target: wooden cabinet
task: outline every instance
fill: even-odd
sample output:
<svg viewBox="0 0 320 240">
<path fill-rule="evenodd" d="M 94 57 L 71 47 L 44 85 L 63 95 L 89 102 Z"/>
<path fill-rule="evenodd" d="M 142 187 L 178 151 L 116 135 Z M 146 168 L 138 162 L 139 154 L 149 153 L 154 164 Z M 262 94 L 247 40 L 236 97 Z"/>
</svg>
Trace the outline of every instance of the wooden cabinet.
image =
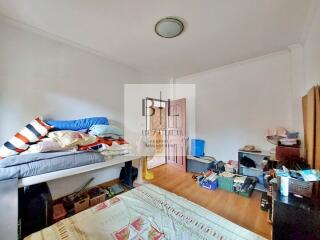
<svg viewBox="0 0 320 240">
<path fill-rule="evenodd" d="M 275 191 L 273 193 L 273 211 L 272 218 L 273 222 L 272 233 L 272 240 L 320 240 L 320 207 L 319 200 L 317 199 L 300 198 L 296 197 L 291 194 L 290 193 L 288 197 L 282 196 L 279 192 Z"/>
</svg>

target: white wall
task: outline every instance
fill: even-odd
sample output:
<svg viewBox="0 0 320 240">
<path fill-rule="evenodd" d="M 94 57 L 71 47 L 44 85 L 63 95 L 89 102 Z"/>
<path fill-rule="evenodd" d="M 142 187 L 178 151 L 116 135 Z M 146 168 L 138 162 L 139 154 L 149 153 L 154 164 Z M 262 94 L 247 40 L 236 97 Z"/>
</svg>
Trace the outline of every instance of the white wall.
<svg viewBox="0 0 320 240">
<path fill-rule="evenodd" d="M 123 123 L 123 88 L 125 83 L 137 83 L 140 77 L 139 73 L 127 67 L 107 60 L 103 58 L 59 42 L 51 40 L 4 23 L 0 23 L 1 36 L 0 40 L 1 72 L 1 90 L 3 99 L 1 107 L 1 121 L 0 142 L 4 141 L 19 129 L 36 116 L 41 115 L 47 118 L 62 119 L 69 119 L 93 116 L 106 116 L 114 121 Z"/>
<path fill-rule="evenodd" d="M 310 89 L 313 85 L 320 84 L 320 25 L 319 27 L 320 21 L 320 3 L 318 3 L 315 7 L 314 13 L 311 24 L 304 47 L 305 53 L 305 73 L 306 91 Z"/>
<path fill-rule="evenodd" d="M 273 146 L 265 140 L 264 133 L 267 128 L 273 128 L 281 126 L 291 129 L 292 125 L 291 67 L 291 55 L 289 51 L 284 51 L 261 57 L 211 70 L 201 73 L 181 78 L 176 80 L 177 83 L 196 83 L 196 136 L 206 140 L 206 144 L 205 151 L 207 155 L 213 155 L 219 160 L 226 161 L 230 159 L 237 159 L 237 150 L 241 147 L 247 144 L 252 144 L 263 149 L 269 149 Z"/>
<path fill-rule="evenodd" d="M 111 121 L 123 125 L 124 83 L 136 83 L 140 81 L 140 73 L 130 68 L 108 60 L 102 57 L 58 41 L 53 40 L 28 31 L 0 18 L 0 94 L 0 124 L 1 128 L 0 135 L 0 145 L 36 116 L 55 119 L 74 119 L 93 116 L 107 116 Z M 81 177 L 68 178 L 51 184 L 56 198 L 73 190 L 92 176 L 86 175 Z M 97 176 L 98 181 L 116 179 L 119 175 L 119 166 L 104 173 L 100 172 Z"/>
</svg>

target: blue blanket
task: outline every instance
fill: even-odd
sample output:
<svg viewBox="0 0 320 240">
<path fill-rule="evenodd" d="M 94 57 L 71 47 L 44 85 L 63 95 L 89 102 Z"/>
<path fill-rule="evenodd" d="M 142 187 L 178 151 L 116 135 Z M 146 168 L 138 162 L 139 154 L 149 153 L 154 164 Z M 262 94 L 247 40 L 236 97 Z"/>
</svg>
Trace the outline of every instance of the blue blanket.
<svg viewBox="0 0 320 240">
<path fill-rule="evenodd" d="M 46 121 L 47 123 L 48 124 L 54 127 L 54 130 L 72 130 L 76 131 L 84 129 L 89 129 L 91 126 L 99 124 L 102 125 L 108 125 L 109 123 L 107 118 L 105 117 L 90 117 L 92 118 L 87 118 L 76 120 L 61 120 L 55 121 L 57 120 L 52 120 Z"/>
<path fill-rule="evenodd" d="M 8 157 L 0 161 L 0 180 L 3 180 L 13 178 L 20 178 L 38 175 L 50 172 L 66 169 L 97 163 L 105 161 L 104 157 L 100 153 L 83 151 L 81 152 L 63 152 L 41 153 L 20 155 Z"/>
</svg>

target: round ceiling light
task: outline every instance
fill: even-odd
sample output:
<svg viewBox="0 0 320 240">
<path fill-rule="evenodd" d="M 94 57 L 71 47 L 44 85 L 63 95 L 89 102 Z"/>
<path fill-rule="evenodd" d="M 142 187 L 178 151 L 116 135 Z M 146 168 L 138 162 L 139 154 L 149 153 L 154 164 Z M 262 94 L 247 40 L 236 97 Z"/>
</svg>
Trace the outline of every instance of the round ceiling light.
<svg viewBox="0 0 320 240">
<path fill-rule="evenodd" d="M 166 17 L 168 18 L 164 18 L 158 21 L 155 26 L 155 32 L 160 36 L 166 38 L 173 38 L 178 36 L 182 33 L 184 29 L 184 25 L 182 21 L 174 17 Z"/>
</svg>

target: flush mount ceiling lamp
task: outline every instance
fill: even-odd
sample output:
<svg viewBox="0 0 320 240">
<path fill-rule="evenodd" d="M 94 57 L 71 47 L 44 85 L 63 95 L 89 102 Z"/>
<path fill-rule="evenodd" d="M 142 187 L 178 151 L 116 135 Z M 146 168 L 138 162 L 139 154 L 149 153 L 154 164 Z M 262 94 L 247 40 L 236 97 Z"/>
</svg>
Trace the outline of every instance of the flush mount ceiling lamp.
<svg viewBox="0 0 320 240">
<path fill-rule="evenodd" d="M 166 38 L 173 38 L 178 36 L 182 33 L 184 29 L 184 25 L 182 21 L 175 17 L 167 17 L 158 21 L 155 26 L 155 32 L 160 36 Z"/>
</svg>

